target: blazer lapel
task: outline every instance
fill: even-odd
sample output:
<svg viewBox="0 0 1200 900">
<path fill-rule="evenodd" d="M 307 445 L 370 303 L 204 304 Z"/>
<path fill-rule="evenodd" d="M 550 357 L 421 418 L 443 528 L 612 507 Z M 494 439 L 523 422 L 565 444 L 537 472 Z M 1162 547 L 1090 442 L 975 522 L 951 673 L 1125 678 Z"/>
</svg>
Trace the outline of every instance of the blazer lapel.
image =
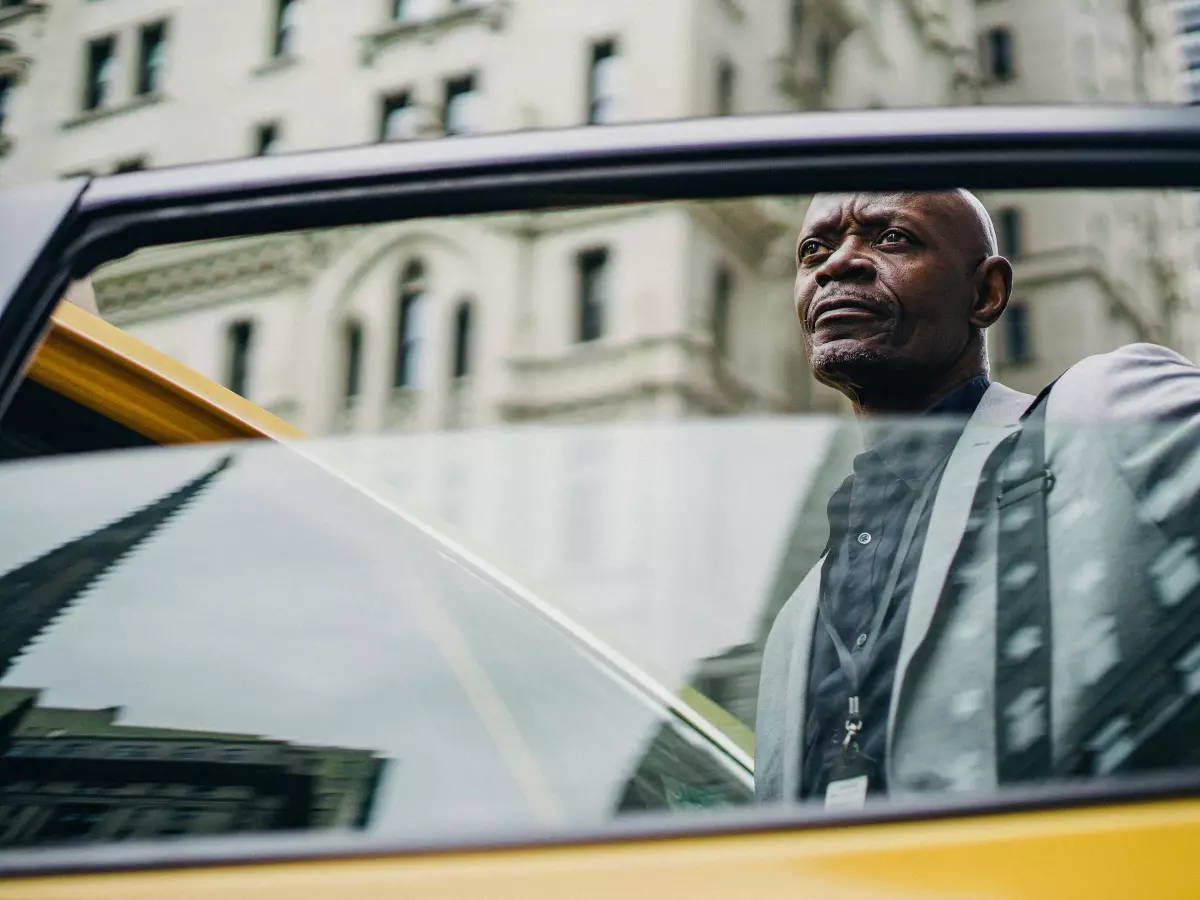
<svg viewBox="0 0 1200 900">
<path fill-rule="evenodd" d="M 888 717 L 889 776 L 892 770 L 893 740 L 897 713 L 909 667 L 915 654 L 927 637 L 950 568 L 963 536 L 981 473 L 994 448 L 1018 427 L 1020 416 L 1033 401 L 1033 397 L 993 382 L 968 422 L 947 463 L 931 511 L 926 536 L 912 590 Z"/>
<path fill-rule="evenodd" d="M 797 798 L 803 762 L 804 739 L 811 649 L 817 613 L 822 570 L 826 559 L 824 554 L 799 586 L 794 599 L 798 606 L 793 632 L 794 637 L 788 674 L 786 715 L 784 734 L 783 783 L 785 798 Z"/>
</svg>

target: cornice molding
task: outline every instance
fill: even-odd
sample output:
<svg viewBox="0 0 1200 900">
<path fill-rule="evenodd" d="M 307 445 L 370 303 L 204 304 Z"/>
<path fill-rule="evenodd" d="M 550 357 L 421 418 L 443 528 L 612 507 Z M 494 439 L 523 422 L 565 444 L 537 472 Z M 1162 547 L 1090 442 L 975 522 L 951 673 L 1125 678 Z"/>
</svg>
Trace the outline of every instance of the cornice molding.
<svg viewBox="0 0 1200 900">
<path fill-rule="evenodd" d="M 508 364 L 517 381 L 552 377 L 572 369 L 587 369 L 603 363 L 617 363 L 664 348 L 682 349 L 689 362 L 688 372 L 681 376 L 658 377 L 635 375 L 617 389 L 599 387 L 567 396 L 542 400 L 529 398 L 521 387 L 514 388 L 518 394 L 500 403 L 502 414 L 509 419 L 543 418 L 593 410 L 611 403 L 622 404 L 664 392 L 675 393 L 715 415 L 753 410 L 777 412 L 794 411 L 794 405 L 785 394 L 761 390 L 740 378 L 716 352 L 711 340 L 689 333 L 649 336 L 621 343 L 600 343 L 577 346 L 567 353 L 549 357 L 512 358 Z"/>
<path fill-rule="evenodd" d="M 149 260 L 136 259 L 100 270 L 93 278 L 98 303 L 107 320 L 119 325 L 202 308 L 252 296 L 259 296 L 307 285 L 354 237 L 348 233 L 275 236 L 237 241 L 234 246 L 208 248 L 201 244 L 157 251 Z"/>
<path fill-rule="evenodd" d="M 477 5 L 462 7 L 448 7 L 436 15 L 425 19 L 390 23 L 384 27 L 360 37 L 360 61 L 363 66 L 372 66 L 380 54 L 392 46 L 413 41 L 434 42 L 444 34 L 467 24 L 480 23 L 494 31 L 501 30 L 506 26 L 511 15 L 511 0 L 489 0 Z"/>
<path fill-rule="evenodd" d="M 69 130 L 99 121 L 132 113 L 162 103 L 166 97 L 160 93 L 153 93 L 148 95 L 142 96 L 117 106 L 103 107 L 93 110 L 86 111 L 62 123 L 60 127 L 64 130 Z"/>
<path fill-rule="evenodd" d="M 37 0 L 28 0 L 28 2 L 18 6 L 3 8 L 0 12 L 0 28 L 10 26 L 30 16 L 43 14 L 47 11 L 48 3 Z"/>
</svg>

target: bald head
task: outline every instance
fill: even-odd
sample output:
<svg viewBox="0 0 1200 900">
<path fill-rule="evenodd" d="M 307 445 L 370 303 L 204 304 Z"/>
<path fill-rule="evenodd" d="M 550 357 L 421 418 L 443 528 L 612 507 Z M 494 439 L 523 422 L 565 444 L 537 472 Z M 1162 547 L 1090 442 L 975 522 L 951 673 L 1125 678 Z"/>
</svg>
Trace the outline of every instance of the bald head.
<svg viewBox="0 0 1200 900">
<path fill-rule="evenodd" d="M 797 244 L 796 306 L 815 376 L 848 394 L 862 410 L 883 404 L 901 411 L 918 411 L 942 389 L 988 371 L 983 331 L 1003 313 L 1011 286 L 1011 266 L 997 255 L 996 231 L 983 204 L 966 189 L 940 192 L 825 194 L 813 198 Z"/>
</svg>

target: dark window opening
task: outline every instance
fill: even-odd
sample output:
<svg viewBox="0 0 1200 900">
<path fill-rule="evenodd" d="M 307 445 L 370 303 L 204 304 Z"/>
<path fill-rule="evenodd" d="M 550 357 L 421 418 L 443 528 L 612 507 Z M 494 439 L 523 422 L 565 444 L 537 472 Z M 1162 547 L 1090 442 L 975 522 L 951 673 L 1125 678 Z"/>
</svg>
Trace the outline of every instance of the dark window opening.
<svg viewBox="0 0 1200 900">
<path fill-rule="evenodd" d="M 608 298 L 609 253 L 607 249 L 595 249 L 580 254 L 577 259 L 579 277 L 578 300 L 578 342 L 594 341 L 602 337 L 604 328 L 605 310 Z"/>
<path fill-rule="evenodd" d="M 732 115 L 735 110 L 736 76 L 736 70 L 733 64 L 728 60 L 724 60 L 718 65 L 717 80 L 717 96 L 716 109 L 717 115 L 724 116 Z"/>
<path fill-rule="evenodd" d="M 166 48 L 166 22 L 158 22 L 141 27 L 140 31 L 137 92 L 141 96 L 161 91 Z"/>
<path fill-rule="evenodd" d="M 1013 208 L 1007 208 L 1000 211 L 997 217 L 997 234 L 1000 254 L 1011 260 L 1019 258 L 1022 252 L 1022 220 L 1020 211 Z"/>
<path fill-rule="evenodd" d="M 381 141 L 404 140 L 415 136 L 411 127 L 412 119 L 411 98 L 409 93 L 407 91 L 385 96 L 382 101 L 379 137 Z"/>
<path fill-rule="evenodd" d="M 1018 303 L 1009 305 L 1002 318 L 1004 324 L 1005 346 L 1005 361 L 1012 364 L 1026 364 L 1032 360 L 1031 332 L 1028 306 Z"/>
<path fill-rule="evenodd" d="M 363 329 L 361 323 L 356 321 L 346 322 L 344 336 L 344 351 L 345 369 L 344 396 L 347 401 L 352 400 L 359 395 L 361 386 L 361 374 L 363 339 Z"/>
<path fill-rule="evenodd" d="M 985 32 L 983 40 L 983 66 L 986 78 L 991 81 L 1002 82 L 1011 80 L 1015 73 L 1013 53 L 1013 41 L 1011 31 L 1005 27 L 994 27 Z"/>
<path fill-rule="evenodd" d="M 474 115 L 474 104 L 476 88 L 476 80 L 474 74 L 446 81 L 445 100 L 443 111 L 443 132 L 448 136 L 470 133 L 475 128 Z"/>
<path fill-rule="evenodd" d="M 247 396 L 254 327 L 251 321 L 239 321 L 229 326 L 227 333 L 227 375 L 226 384 L 231 391 L 243 396 Z"/>
<path fill-rule="evenodd" d="M 89 111 L 100 108 L 111 101 L 112 76 L 116 47 L 116 38 L 112 35 L 90 41 L 87 46 L 84 108 Z"/>
<path fill-rule="evenodd" d="M 295 51 L 296 24 L 295 19 L 298 0 L 278 0 L 274 24 L 272 52 L 274 57 L 278 58 L 292 55 Z"/>
<path fill-rule="evenodd" d="M 453 374 L 454 378 L 463 378 L 470 374 L 471 339 L 472 335 L 471 306 L 469 301 L 461 301 L 456 309 L 454 323 Z"/>
<path fill-rule="evenodd" d="M 261 123 L 255 128 L 254 137 L 254 155 L 259 156 L 271 155 L 280 137 L 280 128 L 277 122 Z"/>
<path fill-rule="evenodd" d="M 106 813 L 110 811 L 110 807 L 96 804 L 66 803 L 56 807 L 49 817 L 39 830 L 37 837 L 41 840 L 68 840 L 87 836 L 103 819 Z"/>
<path fill-rule="evenodd" d="M 14 79 L 10 76 L 0 76 L 0 133 L 4 133 L 8 112 L 8 108 L 14 85 Z"/>
<path fill-rule="evenodd" d="M 733 288 L 733 275 L 729 268 L 720 265 L 715 274 L 711 325 L 714 348 L 718 355 L 727 356 L 729 348 L 729 323 Z"/>
<path fill-rule="evenodd" d="M 54 455 L 151 446 L 150 440 L 92 410 L 27 379 L 20 385 L 0 424 L 0 460 L 11 460 Z"/>
<path fill-rule="evenodd" d="M 147 168 L 147 161 L 145 157 L 137 157 L 124 160 L 118 163 L 114 168 L 114 174 L 120 174 L 141 171 Z"/>
<path fill-rule="evenodd" d="M 587 124 L 603 124 L 613 122 L 616 116 L 616 75 L 618 63 L 618 51 L 615 41 L 608 40 L 592 45 L 589 65 L 587 107 Z"/>
<path fill-rule="evenodd" d="M 423 315 L 426 297 L 424 267 L 420 262 L 414 261 L 407 266 L 402 279 L 397 320 L 397 339 L 394 365 L 393 386 L 399 388 L 416 388 L 419 383 L 419 369 L 421 342 L 423 337 Z"/>
</svg>

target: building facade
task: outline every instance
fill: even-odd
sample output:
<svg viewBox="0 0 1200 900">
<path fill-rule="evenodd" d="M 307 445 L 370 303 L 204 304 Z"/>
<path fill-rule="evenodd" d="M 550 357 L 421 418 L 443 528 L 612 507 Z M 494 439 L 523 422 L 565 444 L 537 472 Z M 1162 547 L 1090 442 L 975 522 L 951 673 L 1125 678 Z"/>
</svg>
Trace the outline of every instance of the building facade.
<svg viewBox="0 0 1200 900">
<path fill-rule="evenodd" d="M 339 3 L 329 0 L 228 0 L 174 7 L 157 0 L 110 2 L 20 3 L 0 13 L 11 64 L 0 181 L 9 182 L 322 147 L 516 129 L 803 109 L 937 105 L 1038 98 L 1030 79 L 1049 86 L 1058 74 L 1020 71 L 1022 35 L 1012 35 L 1006 62 L 992 51 L 993 80 L 980 78 L 977 12 L 971 2 L 721 0 L 591 5 L 524 0 Z M 314 433 L 421 430 L 535 420 L 565 421 L 839 409 L 841 400 L 807 377 L 789 314 L 791 241 L 804 209 L 795 201 L 750 200 L 409 223 L 143 252 L 97 272 L 95 286 L 105 317 Z M 1019 314 L 1007 357 L 1034 378 L 1055 365 L 1040 293 L 1029 285 L 1040 314 Z M 1029 348 L 1045 346 L 1046 367 L 1030 367 Z M 1088 333 L 1087 350 L 1120 338 Z M 987 3 L 993 19 L 1016 0 Z M 1092 332 L 1122 329 L 1104 316 Z M 1028 234 L 1026 253 L 1036 254 L 1038 236 Z"/>
</svg>

